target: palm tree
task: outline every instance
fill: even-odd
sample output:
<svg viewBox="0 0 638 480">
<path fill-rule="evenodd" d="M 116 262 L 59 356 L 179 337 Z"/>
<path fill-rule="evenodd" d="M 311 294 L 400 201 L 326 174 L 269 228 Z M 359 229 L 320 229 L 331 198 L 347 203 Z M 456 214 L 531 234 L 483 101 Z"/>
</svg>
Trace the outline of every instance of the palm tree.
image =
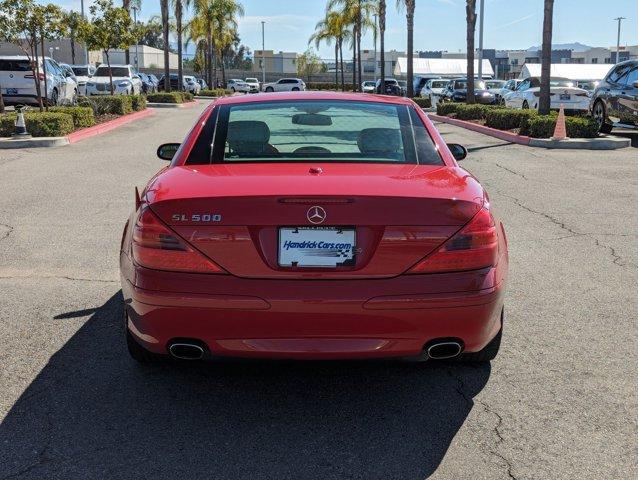
<svg viewBox="0 0 638 480">
<path fill-rule="evenodd" d="M 329 45 L 334 41 L 335 47 L 335 85 L 338 89 L 339 81 L 339 56 L 341 53 L 341 89 L 345 90 L 343 68 L 343 54 L 342 47 L 344 39 L 350 38 L 349 30 L 344 17 L 340 12 L 334 11 L 328 11 L 324 19 L 317 23 L 315 30 L 308 43 L 314 42 L 317 49 L 322 41 Z"/>
<path fill-rule="evenodd" d="M 474 72 L 474 50 L 475 28 L 477 16 L 476 13 L 476 0 L 466 0 L 466 20 L 467 24 L 466 28 L 467 54 L 467 84 L 466 103 L 471 104 L 475 103 Z"/>
<path fill-rule="evenodd" d="M 164 89 L 167 93 L 171 91 L 170 78 L 169 47 L 169 0 L 160 0 L 162 27 L 163 39 L 164 47 L 163 51 L 164 69 Z"/>
<path fill-rule="evenodd" d="M 539 114 L 546 115 L 550 113 L 550 108 L 551 104 L 550 97 L 550 80 L 552 40 L 553 20 L 553 12 L 554 0 L 544 0 L 544 10 L 543 33 L 541 60 L 541 78 L 540 85 Z"/>
<path fill-rule="evenodd" d="M 384 38 L 386 26 L 386 0 L 379 0 L 378 6 L 379 26 L 380 52 L 380 64 L 381 62 L 380 73 L 381 81 L 380 85 L 384 85 L 385 73 L 385 53 Z M 375 73 L 376 71 L 376 57 L 375 59 Z"/>
<path fill-rule="evenodd" d="M 416 0 L 397 0 L 397 6 L 400 10 L 404 5 L 406 9 L 407 37 L 407 97 L 414 97 L 414 88 L 413 81 L 414 77 L 413 72 L 413 54 L 414 48 L 413 44 L 414 22 L 414 16 Z"/>
<path fill-rule="evenodd" d="M 175 19 L 175 30 L 177 38 L 178 73 L 178 90 L 181 91 L 183 87 L 183 32 L 184 34 L 183 16 L 184 12 L 190 8 L 191 0 L 171 0 L 174 11 Z"/>
</svg>

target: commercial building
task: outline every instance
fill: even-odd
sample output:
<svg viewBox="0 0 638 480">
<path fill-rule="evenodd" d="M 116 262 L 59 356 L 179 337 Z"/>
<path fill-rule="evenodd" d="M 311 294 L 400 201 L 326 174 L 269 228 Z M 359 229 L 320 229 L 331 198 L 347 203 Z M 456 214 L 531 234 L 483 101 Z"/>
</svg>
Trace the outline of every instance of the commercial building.
<svg viewBox="0 0 638 480">
<path fill-rule="evenodd" d="M 281 51 L 276 53 L 272 50 L 253 50 L 254 60 L 252 66 L 252 71 L 257 73 L 262 71 L 262 67 L 265 63 L 265 71 L 269 73 L 290 74 L 296 75 L 297 71 L 297 52 L 285 52 Z"/>
</svg>

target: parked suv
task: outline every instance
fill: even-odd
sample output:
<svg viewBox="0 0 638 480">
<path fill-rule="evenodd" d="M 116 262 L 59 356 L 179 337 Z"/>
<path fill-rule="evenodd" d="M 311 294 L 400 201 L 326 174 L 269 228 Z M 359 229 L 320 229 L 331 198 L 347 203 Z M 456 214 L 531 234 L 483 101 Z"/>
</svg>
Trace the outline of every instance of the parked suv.
<svg viewBox="0 0 638 480">
<path fill-rule="evenodd" d="M 283 78 L 275 82 L 273 82 L 264 84 L 264 91 L 267 92 L 295 91 L 302 91 L 306 90 L 306 85 L 301 79 L 297 78 Z"/>
<path fill-rule="evenodd" d="M 249 93 L 251 88 L 244 80 L 240 79 L 229 79 L 227 82 L 227 89 L 231 90 L 233 93 L 237 92 L 244 93 Z"/>
<path fill-rule="evenodd" d="M 386 78 L 384 82 L 379 78 L 376 83 L 375 89 L 377 93 L 388 95 L 398 96 L 402 96 L 403 92 L 401 87 L 396 79 L 392 78 Z"/>
<path fill-rule="evenodd" d="M 38 105 L 38 100 L 35 83 L 28 56 L 17 56 L 0 56 L 0 87 L 2 91 L 4 101 L 6 105 L 18 105 L 23 104 Z M 43 64 L 46 68 L 47 90 L 43 99 L 51 105 L 75 104 L 78 93 L 77 84 L 73 78 L 72 73 L 65 72 L 56 61 L 48 57 L 44 57 L 44 62 L 40 56 L 38 60 L 39 69 L 40 91 L 45 92 Z"/>
<path fill-rule="evenodd" d="M 590 109 L 593 116 L 599 124 L 599 128 L 602 133 L 609 133 L 614 127 L 629 128 L 638 128 L 638 59 L 619 63 L 612 69 L 596 88 L 591 96 Z"/>
<path fill-rule="evenodd" d="M 139 76 L 134 73 L 134 68 L 130 65 L 111 65 L 110 68 L 111 75 L 109 75 L 109 66 L 102 64 L 97 69 L 93 77 L 87 83 L 86 90 L 88 95 L 110 95 L 110 81 L 112 76 L 114 94 L 118 95 L 136 95 L 142 93 L 142 82 Z"/>
<path fill-rule="evenodd" d="M 78 91 L 79 95 L 86 95 L 86 84 L 95 72 L 95 67 L 91 65 L 70 65 L 70 67 L 73 71 L 75 75 L 78 85 Z"/>
</svg>

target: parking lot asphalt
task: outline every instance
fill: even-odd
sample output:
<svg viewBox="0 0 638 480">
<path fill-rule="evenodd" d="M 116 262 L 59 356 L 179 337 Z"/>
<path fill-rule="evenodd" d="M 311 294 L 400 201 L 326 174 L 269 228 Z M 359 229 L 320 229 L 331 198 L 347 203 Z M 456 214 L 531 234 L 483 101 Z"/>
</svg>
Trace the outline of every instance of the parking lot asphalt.
<svg viewBox="0 0 638 480">
<path fill-rule="evenodd" d="M 511 265 L 503 345 L 499 357 L 489 365 L 475 366 L 452 363 L 342 362 L 223 362 L 200 365 L 165 365 L 149 368 L 138 367 L 125 353 L 117 255 L 122 227 L 133 206 L 133 186 L 141 186 L 163 163 L 154 156 L 158 143 L 181 140 L 201 108 L 157 111 L 153 117 L 67 147 L 0 152 L 0 479 L 203 478 L 256 479 L 450 479 L 633 478 L 637 470 L 638 406 L 637 355 L 638 279 L 638 159 L 633 148 L 616 151 L 548 151 L 513 145 L 447 125 L 438 125 L 447 140 L 466 144 L 472 152 L 462 164 L 482 181 L 505 222 L 509 239 Z"/>
</svg>

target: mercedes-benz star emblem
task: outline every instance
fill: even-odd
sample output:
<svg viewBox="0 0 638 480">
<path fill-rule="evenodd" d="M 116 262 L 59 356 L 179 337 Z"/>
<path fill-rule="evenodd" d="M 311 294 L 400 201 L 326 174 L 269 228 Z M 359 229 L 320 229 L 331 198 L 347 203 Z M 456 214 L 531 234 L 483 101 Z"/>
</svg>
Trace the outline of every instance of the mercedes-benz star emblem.
<svg viewBox="0 0 638 480">
<path fill-rule="evenodd" d="M 327 216 L 325 211 L 322 207 L 318 206 L 314 206 L 309 209 L 307 213 L 307 217 L 308 221 L 314 224 L 319 224 L 324 222 Z"/>
</svg>

